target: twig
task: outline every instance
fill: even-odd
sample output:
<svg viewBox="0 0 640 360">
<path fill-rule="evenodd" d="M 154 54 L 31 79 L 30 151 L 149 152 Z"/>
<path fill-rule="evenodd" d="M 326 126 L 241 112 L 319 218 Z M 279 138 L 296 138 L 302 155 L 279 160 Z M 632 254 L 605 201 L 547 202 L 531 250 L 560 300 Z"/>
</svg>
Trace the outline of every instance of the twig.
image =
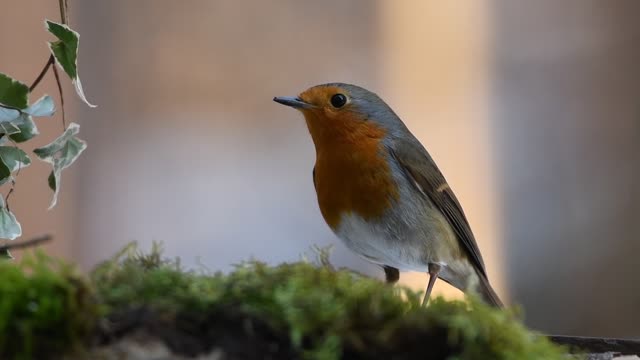
<svg viewBox="0 0 640 360">
<path fill-rule="evenodd" d="M 54 238 L 50 234 L 46 234 L 27 240 L 18 242 L 14 242 L 10 243 L 0 246 L 0 253 L 10 250 L 19 249 L 36 246 L 42 243 L 52 240 Z"/>
<path fill-rule="evenodd" d="M 12 194 L 14 191 L 15 184 L 15 180 L 13 178 L 12 181 L 12 186 L 8 192 L 4 200 L 5 202 L 5 206 L 8 212 L 12 211 L 10 209 L 9 199 Z"/>
<path fill-rule="evenodd" d="M 48 58 L 47 62 L 42 70 L 36 79 L 30 87 L 28 92 L 33 92 L 33 91 L 40 82 L 44 76 L 48 71 L 51 65 L 54 64 L 54 58 L 53 54 Z"/>
<path fill-rule="evenodd" d="M 56 65 L 55 67 L 54 65 L 53 69 L 58 89 L 60 97 L 60 100 L 62 112 L 62 115 L 63 133 L 66 129 L 66 121 L 65 112 L 64 99 L 63 92 L 59 75 Z"/>
<path fill-rule="evenodd" d="M 68 5 L 67 0 L 59 0 L 59 4 L 61 20 L 62 24 L 67 24 L 68 22 L 68 15 L 67 11 L 68 9 Z"/>
</svg>

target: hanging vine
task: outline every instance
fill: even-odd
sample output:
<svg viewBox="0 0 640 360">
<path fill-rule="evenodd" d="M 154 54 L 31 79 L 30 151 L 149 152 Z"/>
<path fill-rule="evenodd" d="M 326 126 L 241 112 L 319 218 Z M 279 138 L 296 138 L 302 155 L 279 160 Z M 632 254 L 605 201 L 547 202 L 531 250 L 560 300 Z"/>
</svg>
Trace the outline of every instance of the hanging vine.
<svg viewBox="0 0 640 360">
<path fill-rule="evenodd" d="M 45 20 L 45 29 L 56 38 L 48 43 L 50 54 L 42 70 L 30 86 L 0 71 L 0 185 L 8 185 L 6 195 L 0 197 L 0 239 L 13 240 L 21 236 L 22 228 L 15 215 L 11 210 L 9 200 L 16 187 L 16 180 L 22 169 L 31 165 L 30 155 L 20 148 L 20 144 L 27 142 L 39 134 L 34 118 L 53 116 L 56 111 L 55 100 L 46 94 L 31 104 L 30 97 L 47 74 L 52 71 L 56 81 L 61 112 L 62 134 L 47 145 L 36 149 L 32 152 L 39 159 L 52 165 L 52 170 L 48 178 L 48 183 L 53 192 L 49 208 L 53 208 L 56 204 L 61 184 L 62 171 L 71 165 L 87 147 L 86 142 L 78 138 L 79 124 L 72 122 L 67 124 L 64 99 L 59 68 L 63 71 L 71 81 L 79 98 L 90 107 L 95 107 L 86 99 L 78 73 L 77 59 L 79 39 L 79 34 L 68 26 L 68 0 L 59 0 L 60 22 Z M 0 256 L 11 257 L 6 245 L 0 248 Z"/>
</svg>

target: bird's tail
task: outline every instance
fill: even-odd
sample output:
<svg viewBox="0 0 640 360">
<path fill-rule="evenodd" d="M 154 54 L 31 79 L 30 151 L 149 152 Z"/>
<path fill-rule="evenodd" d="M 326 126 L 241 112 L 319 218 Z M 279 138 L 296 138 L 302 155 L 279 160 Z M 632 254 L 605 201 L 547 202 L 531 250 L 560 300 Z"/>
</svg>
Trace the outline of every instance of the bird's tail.
<svg viewBox="0 0 640 360">
<path fill-rule="evenodd" d="M 482 300 L 488 304 L 498 308 L 504 307 L 502 302 L 496 293 L 491 286 L 487 278 L 484 274 L 478 273 L 478 278 L 479 280 L 477 288 L 477 292 L 480 296 Z"/>
</svg>

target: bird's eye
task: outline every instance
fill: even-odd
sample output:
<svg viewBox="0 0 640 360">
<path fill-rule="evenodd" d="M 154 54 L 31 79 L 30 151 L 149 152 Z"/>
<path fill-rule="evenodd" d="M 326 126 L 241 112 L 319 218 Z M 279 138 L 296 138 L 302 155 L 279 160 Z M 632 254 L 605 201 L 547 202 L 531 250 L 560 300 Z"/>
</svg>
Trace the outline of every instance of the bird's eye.
<svg viewBox="0 0 640 360">
<path fill-rule="evenodd" d="M 345 105 L 347 101 L 347 97 L 344 95 L 339 93 L 334 95 L 333 95 L 330 100 L 332 106 L 336 108 L 340 108 L 344 106 Z"/>
</svg>

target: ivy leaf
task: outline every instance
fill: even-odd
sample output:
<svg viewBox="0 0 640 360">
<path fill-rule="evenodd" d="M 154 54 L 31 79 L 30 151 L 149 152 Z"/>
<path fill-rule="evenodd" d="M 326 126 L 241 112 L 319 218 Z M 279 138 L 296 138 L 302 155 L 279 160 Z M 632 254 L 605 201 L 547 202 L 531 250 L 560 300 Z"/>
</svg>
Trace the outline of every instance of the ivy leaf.
<svg viewBox="0 0 640 360">
<path fill-rule="evenodd" d="M 53 115 L 56 111 L 55 104 L 53 100 L 49 95 L 45 95 L 34 103 L 22 111 L 32 116 L 41 117 L 47 116 L 48 117 Z"/>
<path fill-rule="evenodd" d="M 0 123 L 10 122 L 11 121 L 15 119 L 19 116 L 20 116 L 20 112 L 17 110 L 0 106 Z"/>
<path fill-rule="evenodd" d="M 11 240 L 13 240 L 18 237 L 21 236 L 22 232 L 21 225 L 17 220 L 14 214 L 8 210 L 4 203 L 4 199 L 0 195 L 0 238 Z"/>
<path fill-rule="evenodd" d="M 67 25 L 61 24 L 46 20 L 45 22 L 46 28 L 49 32 L 58 38 L 59 41 L 49 42 L 49 47 L 56 60 L 56 62 L 65 72 L 70 77 L 78 95 L 89 107 L 96 107 L 88 102 L 84 93 L 80 79 L 78 75 L 77 64 L 77 58 L 79 39 L 79 34 L 71 29 Z"/>
<path fill-rule="evenodd" d="M 5 133 L 10 135 L 10 137 L 13 141 L 17 143 L 21 143 L 29 140 L 39 134 L 37 127 L 31 116 L 30 116 L 25 113 L 22 113 L 19 118 L 9 123 L 5 126 L 0 122 L 0 128 L 7 131 Z"/>
<path fill-rule="evenodd" d="M 0 72 L 0 103 L 14 108 L 23 109 L 27 108 L 28 104 L 28 98 L 29 88 L 24 84 Z"/>
<path fill-rule="evenodd" d="M 15 124 L 16 120 L 19 120 L 18 118 L 13 120 L 15 121 L 4 122 L 0 122 L 0 133 L 4 134 L 5 135 L 11 135 L 16 134 L 21 132 L 20 128 Z M 22 116 L 23 115 L 19 115 L 19 118 Z"/>
<path fill-rule="evenodd" d="M 16 109 L 9 109 L 4 107 L 0 107 L 0 133 L 10 136 L 13 141 L 18 142 L 23 142 L 32 138 L 38 134 L 37 128 L 31 116 L 52 116 L 55 112 L 55 105 L 53 100 L 50 96 L 45 95 L 29 107 L 27 95 L 29 91 L 27 86 L 1 73 L 0 74 L 0 103 Z"/>
<path fill-rule="evenodd" d="M 10 107 L 11 108 L 0 107 L 0 123 L 8 122 L 13 120 L 20 116 L 20 111 L 15 109 L 23 109 L 27 107 L 28 103 L 28 87 L 24 84 L 0 72 L 0 104 Z"/>
<path fill-rule="evenodd" d="M 11 179 L 11 174 L 19 169 L 24 168 L 30 165 L 31 161 L 27 154 L 22 150 L 16 147 L 12 146 L 0 146 L 0 185 L 5 183 Z"/>
<path fill-rule="evenodd" d="M 8 123 L 4 123 L 0 122 L 0 130 L 11 137 L 14 142 L 20 143 L 29 140 L 39 134 L 39 132 L 34 121 L 33 121 L 32 116 L 52 116 L 55 112 L 55 105 L 52 98 L 47 95 L 45 95 L 27 108 L 23 112 L 18 118 Z"/>
<path fill-rule="evenodd" d="M 72 164 L 86 148 L 86 142 L 76 137 L 79 131 L 79 125 L 72 122 L 62 135 L 49 144 L 43 147 L 34 150 L 35 154 L 44 161 L 52 164 L 53 168 L 48 180 L 50 188 L 54 191 L 54 195 L 50 204 L 49 209 L 53 208 L 57 202 L 57 198 L 60 188 L 61 172 Z"/>
</svg>

